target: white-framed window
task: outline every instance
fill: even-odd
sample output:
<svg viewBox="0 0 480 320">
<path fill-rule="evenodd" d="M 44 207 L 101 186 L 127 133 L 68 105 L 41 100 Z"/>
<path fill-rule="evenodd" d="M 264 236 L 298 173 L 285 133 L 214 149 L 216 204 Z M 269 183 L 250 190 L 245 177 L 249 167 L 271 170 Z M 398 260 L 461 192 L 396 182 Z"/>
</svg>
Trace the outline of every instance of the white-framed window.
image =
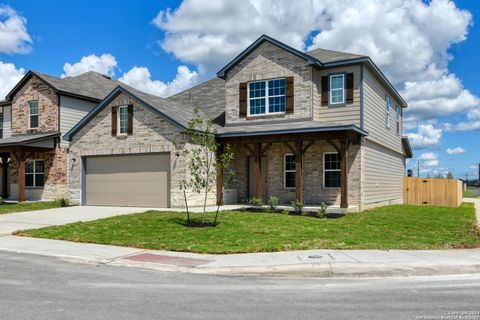
<svg viewBox="0 0 480 320">
<path fill-rule="evenodd" d="M 128 107 L 129 106 L 125 105 L 124 106 L 120 106 L 118 109 L 118 120 L 117 131 L 118 129 L 117 135 L 127 135 L 128 133 Z"/>
<path fill-rule="evenodd" d="M 389 96 L 386 96 L 386 128 L 390 129 L 390 100 Z"/>
<path fill-rule="evenodd" d="M 398 105 L 396 108 L 396 131 L 397 135 L 400 135 L 401 127 L 400 118 L 401 120 L 401 109 Z"/>
<path fill-rule="evenodd" d="M 29 128 L 33 129 L 38 128 L 39 124 L 38 117 L 39 119 L 38 106 L 38 102 L 37 100 L 33 100 L 28 102 L 29 114 Z"/>
<path fill-rule="evenodd" d="M 324 188 L 328 189 L 329 188 L 340 188 L 341 184 L 341 165 L 339 155 L 337 152 L 325 152 L 323 162 L 323 174 Z"/>
<path fill-rule="evenodd" d="M 248 116 L 285 113 L 286 107 L 286 80 L 282 78 L 280 79 L 276 79 L 260 81 L 249 82 L 248 87 Z"/>
<path fill-rule="evenodd" d="M 334 75 L 330 75 L 329 78 L 329 84 L 330 90 L 329 95 L 330 99 L 329 104 L 332 105 L 341 104 L 345 104 L 345 75 L 343 74 L 336 74 Z"/>
<path fill-rule="evenodd" d="M 296 168 L 295 155 L 291 154 L 285 154 L 284 157 L 284 187 L 288 189 L 292 189 L 295 188 L 296 182 Z"/>
<path fill-rule="evenodd" d="M 43 187 L 44 185 L 44 160 L 27 160 L 25 164 L 25 186 L 28 187 Z"/>
</svg>

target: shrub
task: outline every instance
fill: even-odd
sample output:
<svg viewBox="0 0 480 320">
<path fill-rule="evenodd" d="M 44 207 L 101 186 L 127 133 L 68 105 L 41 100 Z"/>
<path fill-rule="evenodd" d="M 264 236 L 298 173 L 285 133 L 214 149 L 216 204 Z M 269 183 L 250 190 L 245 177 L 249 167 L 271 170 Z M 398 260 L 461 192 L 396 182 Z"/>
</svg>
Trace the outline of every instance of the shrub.
<svg viewBox="0 0 480 320">
<path fill-rule="evenodd" d="M 248 203 L 251 208 L 252 209 L 256 211 L 262 211 L 262 208 L 264 204 L 263 200 L 259 198 L 258 198 L 253 197 L 248 200 Z"/>
<path fill-rule="evenodd" d="M 291 202 L 292 206 L 294 212 L 299 215 L 302 215 L 304 207 L 304 204 L 301 202 L 296 200 Z"/>
<path fill-rule="evenodd" d="M 267 203 L 272 211 L 275 211 L 277 209 L 279 200 L 277 197 L 273 196 L 269 196 L 267 200 Z"/>
<path fill-rule="evenodd" d="M 65 207 L 69 206 L 69 199 L 65 198 L 61 197 L 63 198 L 59 198 L 55 201 L 59 204 L 60 207 Z"/>
<path fill-rule="evenodd" d="M 322 218 L 325 217 L 327 213 L 327 209 L 328 205 L 324 202 L 323 202 L 320 204 L 320 208 L 318 212 L 317 213 L 318 217 Z"/>
</svg>

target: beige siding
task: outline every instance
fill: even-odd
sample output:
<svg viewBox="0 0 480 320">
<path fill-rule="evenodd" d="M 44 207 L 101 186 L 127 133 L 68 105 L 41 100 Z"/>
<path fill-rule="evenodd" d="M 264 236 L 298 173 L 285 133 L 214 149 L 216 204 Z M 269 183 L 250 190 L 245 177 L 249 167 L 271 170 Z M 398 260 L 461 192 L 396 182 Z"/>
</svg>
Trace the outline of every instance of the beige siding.
<svg viewBox="0 0 480 320">
<path fill-rule="evenodd" d="M 314 99 L 316 107 L 314 114 L 314 120 L 327 124 L 335 124 L 350 125 L 352 124 L 360 126 L 360 88 L 361 78 L 359 65 L 347 66 L 339 68 L 319 70 L 315 70 L 314 83 Z M 340 106 L 321 106 L 321 80 L 323 76 L 327 76 L 336 73 L 354 73 L 354 98 L 353 103 Z"/>
<path fill-rule="evenodd" d="M 363 174 L 364 188 L 364 206 L 367 207 L 378 205 L 393 203 L 403 203 L 403 180 L 405 167 L 404 160 L 404 156 L 400 154 L 375 143 L 367 140 L 366 139 L 364 151 L 364 170 Z"/>
<path fill-rule="evenodd" d="M 3 138 L 11 137 L 11 113 L 11 106 L 7 106 L 3 107 Z"/>
<path fill-rule="evenodd" d="M 364 120 L 365 130 L 369 132 L 368 139 L 380 144 L 400 153 L 402 153 L 401 132 L 397 135 L 396 124 L 396 106 L 400 106 L 399 101 L 396 101 L 393 96 L 389 93 L 376 77 L 366 68 L 364 68 Z M 390 97 L 391 104 L 390 113 L 390 130 L 386 126 L 386 94 Z"/>
</svg>

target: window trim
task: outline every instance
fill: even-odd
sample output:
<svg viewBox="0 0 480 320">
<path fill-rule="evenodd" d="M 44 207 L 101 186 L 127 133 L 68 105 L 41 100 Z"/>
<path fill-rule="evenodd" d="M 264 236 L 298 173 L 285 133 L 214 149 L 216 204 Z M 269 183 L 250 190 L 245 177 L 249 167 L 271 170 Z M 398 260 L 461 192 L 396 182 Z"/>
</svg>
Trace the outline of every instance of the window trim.
<svg viewBox="0 0 480 320">
<path fill-rule="evenodd" d="M 386 128 L 389 129 L 391 128 L 390 121 L 390 114 L 391 104 L 390 97 L 387 95 L 385 99 L 386 107 Z"/>
<path fill-rule="evenodd" d="M 37 189 L 44 188 L 45 184 L 45 160 L 43 159 L 29 159 L 25 161 L 25 188 L 32 189 Z M 42 174 L 43 176 L 43 186 L 37 186 L 36 183 L 36 175 L 38 174 Z M 43 172 L 39 173 L 36 172 L 36 162 L 37 162 L 39 161 L 43 162 Z M 27 186 L 26 181 L 26 176 L 28 175 L 32 175 L 33 177 L 33 186 Z M 27 166 L 27 162 L 33 162 L 33 173 L 28 173 L 26 172 Z"/>
<path fill-rule="evenodd" d="M 341 175 L 341 167 L 340 168 L 340 169 L 326 169 L 326 165 L 325 167 L 326 161 L 326 155 L 329 154 L 340 154 L 337 152 L 324 152 L 323 155 L 323 189 L 341 189 L 341 178 L 340 181 L 340 187 L 326 187 L 325 180 L 325 172 L 340 172 L 340 176 Z M 341 165 L 341 163 L 340 161 L 340 167 Z"/>
<path fill-rule="evenodd" d="M 330 74 L 329 77 L 329 105 L 333 106 L 344 105 L 346 104 L 346 94 L 345 85 L 346 87 L 345 80 L 345 73 L 338 73 L 334 74 Z M 341 76 L 343 85 L 341 89 L 340 88 L 332 89 L 332 78 L 337 76 Z M 337 91 L 342 90 L 342 101 L 340 102 L 333 102 L 332 99 L 333 97 L 332 92 L 333 90 Z"/>
<path fill-rule="evenodd" d="M 295 155 L 291 153 L 287 153 L 285 154 L 284 155 L 283 170 L 284 182 L 283 187 L 284 185 L 284 189 L 293 190 L 297 189 L 296 188 L 296 186 L 294 187 L 287 187 L 286 184 L 286 177 L 288 171 L 290 173 L 293 172 L 295 173 L 295 180 L 296 178 L 296 164 L 295 166 L 295 170 L 287 170 L 286 167 L 286 160 L 287 156 L 291 156 L 295 157 Z"/>
<path fill-rule="evenodd" d="M 31 100 L 29 101 L 28 102 L 28 129 L 38 129 L 39 127 L 39 101 L 37 100 Z M 31 105 L 29 105 L 33 102 L 36 102 L 37 104 L 37 113 L 32 115 L 37 117 L 37 125 L 36 127 L 32 127 L 31 124 L 31 116 L 32 118 L 31 109 Z"/>
<path fill-rule="evenodd" d="M 127 136 L 128 134 L 128 105 L 122 105 L 117 108 L 117 136 Z M 127 120 L 126 131 L 125 133 L 121 133 L 121 109 L 126 109 Z"/>
<path fill-rule="evenodd" d="M 258 80 L 247 82 L 247 117 L 255 117 L 273 115 L 282 115 L 286 114 L 286 81 L 286 77 L 279 77 L 281 78 L 277 78 Z M 265 96 L 263 97 L 265 100 L 265 113 L 257 114 L 251 114 L 250 111 L 250 84 L 253 83 L 257 83 L 259 82 L 265 82 Z M 284 80 L 285 82 L 285 94 L 283 95 L 279 95 L 269 96 L 268 93 L 268 88 L 269 90 L 268 83 L 270 81 L 274 81 L 277 80 Z M 269 112 L 269 98 L 270 98 L 285 96 L 285 111 L 273 112 Z M 252 98 L 255 99 L 260 99 L 260 97 L 256 98 Z"/>
</svg>

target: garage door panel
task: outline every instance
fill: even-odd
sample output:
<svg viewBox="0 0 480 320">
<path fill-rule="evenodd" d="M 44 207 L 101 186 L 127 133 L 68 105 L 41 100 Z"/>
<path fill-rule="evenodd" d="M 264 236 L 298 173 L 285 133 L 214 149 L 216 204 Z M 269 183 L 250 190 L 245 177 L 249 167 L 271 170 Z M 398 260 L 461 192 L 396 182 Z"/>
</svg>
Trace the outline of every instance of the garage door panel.
<svg viewBox="0 0 480 320">
<path fill-rule="evenodd" d="M 170 154 L 156 154 L 153 155 L 115 156 L 95 157 L 87 158 L 86 163 L 85 192 L 87 205 L 133 206 L 156 207 L 167 207 L 169 204 L 169 190 L 168 185 L 170 165 Z"/>
</svg>

